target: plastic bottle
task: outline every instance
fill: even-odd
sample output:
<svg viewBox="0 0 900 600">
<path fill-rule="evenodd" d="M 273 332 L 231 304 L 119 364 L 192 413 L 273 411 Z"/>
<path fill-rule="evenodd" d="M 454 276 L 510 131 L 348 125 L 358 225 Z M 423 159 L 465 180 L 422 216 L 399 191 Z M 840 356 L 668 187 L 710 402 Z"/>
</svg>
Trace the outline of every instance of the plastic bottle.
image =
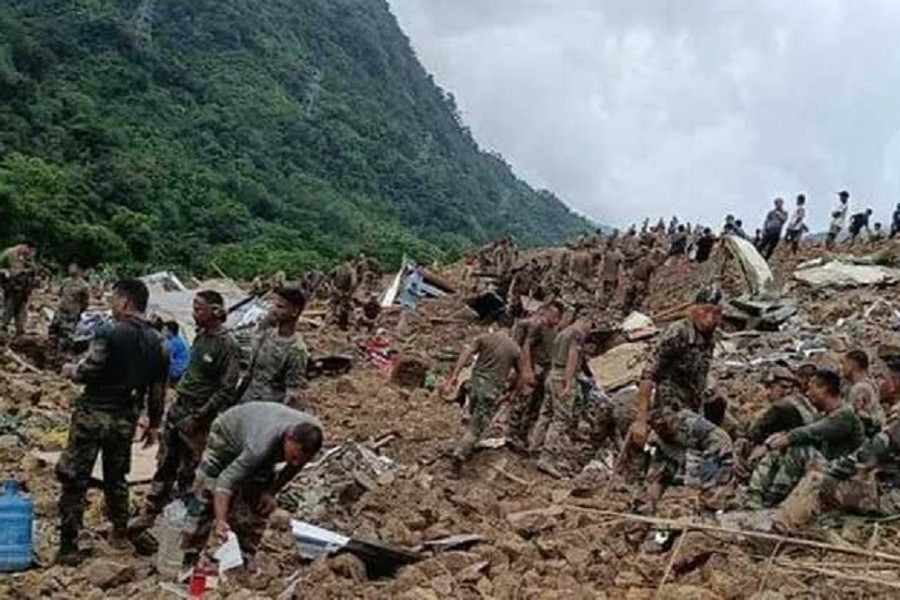
<svg viewBox="0 0 900 600">
<path fill-rule="evenodd" d="M 0 572 L 14 572 L 26 570 L 33 564 L 33 541 L 32 537 L 34 514 L 34 508 L 32 500 L 21 492 L 18 482 L 14 480 L 7 480 L 4 485 L 3 491 L 0 495 Z"/>
<path fill-rule="evenodd" d="M 159 545 L 157 553 L 156 564 L 157 569 L 161 576 L 167 579 L 176 580 L 181 573 L 184 554 L 181 545 L 181 538 L 187 515 L 187 508 L 181 500 L 175 500 L 166 506 L 161 517 L 157 522 L 154 533 Z"/>
</svg>

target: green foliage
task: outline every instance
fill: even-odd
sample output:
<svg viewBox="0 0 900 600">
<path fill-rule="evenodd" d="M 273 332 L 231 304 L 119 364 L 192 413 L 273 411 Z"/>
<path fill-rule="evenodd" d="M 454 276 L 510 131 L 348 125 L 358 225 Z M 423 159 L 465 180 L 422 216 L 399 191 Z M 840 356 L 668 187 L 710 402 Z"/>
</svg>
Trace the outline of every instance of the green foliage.
<svg viewBox="0 0 900 600">
<path fill-rule="evenodd" d="M 0 243 L 27 235 L 60 260 L 75 252 L 92 261 L 126 265 L 131 270 L 169 266 L 207 275 L 212 260 L 232 276 L 248 277 L 259 272 L 325 267 L 362 249 L 393 265 L 406 253 L 424 261 L 452 258 L 467 246 L 508 232 L 525 244 L 553 243 L 590 227 L 548 192 L 536 192 L 515 177 L 501 157 L 481 151 L 462 123 L 454 98 L 437 87 L 421 66 L 383 0 L 24 0 L 0 3 L 0 158 Z"/>
</svg>

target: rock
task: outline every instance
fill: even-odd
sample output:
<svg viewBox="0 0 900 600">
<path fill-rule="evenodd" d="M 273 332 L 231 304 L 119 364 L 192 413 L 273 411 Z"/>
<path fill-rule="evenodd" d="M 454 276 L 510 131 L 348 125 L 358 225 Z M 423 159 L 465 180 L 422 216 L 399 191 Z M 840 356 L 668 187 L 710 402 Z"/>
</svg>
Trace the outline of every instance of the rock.
<svg viewBox="0 0 900 600">
<path fill-rule="evenodd" d="M 395 384 L 405 388 L 411 389 L 423 387 L 430 367 L 427 361 L 418 357 L 405 355 L 398 358 L 392 371 L 390 381 Z"/>
<path fill-rule="evenodd" d="M 453 593 L 454 581 L 452 576 L 448 575 L 442 575 L 431 580 L 430 584 L 433 590 L 438 593 L 442 597 L 451 597 Z"/>
<path fill-rule="evenodd" d="M 697 586 L 668 584 L 664 586 L 657 597 L 661 600 L 722 600 L 720 596 L 706 589 Z"/>
<path fill-rule="evenodd" d="M 5 435 L 0 435 L 0 452 L 8 451 L 12 451 L 20 448 L 22 444 L 18 436 L 13 434 L 7 434 Z"/>
<path fill-rule="evenodd" d="M 42 390 L 39 386 L 33 385 L 20 379 L 11 379 L 8 384 L 9 388 L 9 395 L 15 404 L 22 405 L 37 404 L 41 398 Z"/>
<path fill-rule="evenodd" d="M 334 573 L 339 576 L 360 583 L 367 581 L 366 567 L 360 560 L 351 554 L 344 554 L 339 555 L 329 562 L 329 566 Z"/>
<path fill-rule="evenodd" d="M 335 386 L 336 393 L 340 395 L 347 395 L 356 394 L 358 391 L 356 386 L 353 382 L 349 377 L 344 376 L 337 380 Z"/>
<path fill-rule="evenodd" d="M 95 586 L 105 590 L 125 584 L 135 580 L 137 575 L 135 566 L 107 560 L 98 560 L 90 563 L 81 570 L 81 574 L 90 582 Z"/>
<path fill-rule="evenodd" d="M 290 523 L 292 516 L 289 512 L 280 508 L 273 512 L 269 519 L 269 524 L 272 529 L 286 531 L 290 529 Z"/>
</svg>

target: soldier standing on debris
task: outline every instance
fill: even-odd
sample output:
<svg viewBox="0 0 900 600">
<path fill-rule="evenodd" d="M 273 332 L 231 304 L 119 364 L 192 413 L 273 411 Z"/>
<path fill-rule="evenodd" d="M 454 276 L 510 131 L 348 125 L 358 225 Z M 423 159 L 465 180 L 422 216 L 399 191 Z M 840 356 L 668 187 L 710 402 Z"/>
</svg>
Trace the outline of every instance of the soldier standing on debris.
<svg viewBox="0 0 900 600">
<path fill-rule="evenodd" d="M 532 318 L 520 321 L 513 330 L 513 337 L 521 350 L 519 371 L 520 375 L 520 385 L 515 402 L 511 410 L 509 428 L 513 443 L 524 449 L 540 447 L 544 433 L 536 430 L 535 425 L 539 417 L 546 393 L 546 384 L 552 365 L 553 346 L 564 311 L 562 304 L 558 300 L 543 305 Z"/>
<path fill-rule="evenodd" d="M 126 478 L 130 469 L 131 447 L 139 415 L 146 400 L 149 424 L 143 435 L 148 444 L 154 444 L 164 407 L 168 367 L 168 357 L 161 336 L 143 319 L 150 293 L 140 280 L 122 280 L 113 287 L 112 321 L 98 328 L 86 357 L 77 365 L 65 365 L 63 375 L 85 385 L 84 391 L 76 401 L 66 448 L 55 470 L 62 487 L 59 503 L 60 523 L 60 548 L 56 561 L 67 566 L 79 563 L 78 534 L 82 527 L 86 493 L 98 454 L 102 455 L 104 493 L 107 513 L 113 525 L 110 542 L 117 549 L 128 549 L 130 545 L 126 535 L 129 512 L 129 495 Z"/>
<path fill-rule="evenodd" d="M 193 303 L 194 318 L 198 331 L 192 347 L 189 366 L 177 388 L 177 397 L 166 413 L 162 450 L 142 517 L 132 525 L 136 528 L 149 527 L 171 498 L 175 484 L 182 493 L 190 489 L 196 468 L 205 445 L 210 425 L 215 418 L 235 402 L 237 385 L 240 373 L 240 349 L 237 342 L 225 327 L 227 314 L 223 297 L 216 291 L 202 291 L 197 293 Z"/>
<path fill-rule="evenodd" d="M 272 305 L 259 333 L 254 340 L 248 369 L 240 386 L 240 401 L 244 403 L 259 401 L 277 402 L 299 410 L 308 408 L 305 396 L 307 385 L 306 373 L 308 358 L 307 346 L 297 329 L 298 320 L 305 307 L 306 299 L 298 288 L 279 288 L 274 292 Z"/>
<path fill-rule="evenodd" d="M 651 280 L 656 267 L 656 263 L 651 253 L 647 253 L 639 259 L 637 263 L 632 269 L 630 274 L 629 283 L 625 293 L 624 308 L 626 313 L 641 309 L 649 289 Z"/>
<path fill-rule="evenodd" d="M 848 403 L 853 408 L 863 424 L 866 437 L 871 438 L 883 428 L 885 423 L 885 414 L 880 402 L 878 388 L 869 376 L 869 357 L 863 350 L 852 350 L 843 357 L 841 367 L 843 376 L 850 386 L 847 396 Z"/>
<path fill-rule="evenodd" d="M 763 226 L 762 237 L 758 250 L 763 257 L 768 261 L 774 253 L 780 241 L 784 226 L 788 219 L 788 213 L 784 209 L 784 200 L 781 198 L 776 198 L 774 202 L 774 208 L 767 215 Z"/>
<path fill-rule="evenodd" d="M 805 224 L 806 210 L 806 199 L 804 194 L 799 194 L 796 200 L 796 207 L 793 216 L 788 224 L 785 236 L 785 242 L 789 243 L 793 254 L 797 254 L 802 236 L 808 230 Z"/>
<path fill-rule="evenodd" d="M 515 388 L 520 358 L 520 350 L 514 341 L 505 333 L 498 332 L 480 335 L 463 350 L 450 376 L 443 386 L 443 392 L 448 395 L 454 393 L 459 385 L 459 375 L 472 357 L 477 355 L 469 384 L 469 394 L 471 406 L 471 417 L 468 430 L 454 450 L 452 456 L 454 472 L 459 475 L 463 464 L 473 455 L 475 446 L 488 429 L 497 413 L 501 397 L 509 387 Z"/>
<path fill-rule="evenodd" d="M 10 323 L 14 323 L 16 336 L 20 337 L 24 334 L 27 318 L 28 301 L 37 284 L 37 267 L 34 261 L 35 253 L 35 248 L 28 243 L 24 243 L 7 249 L 0 254 L 0 286 L 3 292 L 3 301 L 2 320 L 0 320 L 0 338 L 6 335 Z"/>
<path fill-rule="evenodd" d="M 629 432 L 631 446 L 643 449 L 651 428 L 664 444 L 698 459 L 689 461 L 685 477 L 687 484 L 701 488 L 700 501 L 708 507 L 716 508 L 716 489 L 730 482 L 732 463 L 732 440 L 726 432 L 702 416 L 701 405 L 707 385 L 707 378 L 713 354 L 715 334 L 722 318 L 722 292 L 714 288 L 705 288 L 698 293 L 686 319 L 670 327 L 660 340 L 651 361 L 642 378 L 638 398 L 635 420 Z M 653 513 L 671 475 L 664 457 L 657 451 L 648 479 L 647 508 Z"/>
<path fill-rule="evenodd" d="M 538 468 L 547 473 L 560 478 L 569 468 L 566 458 L 572 447 L 572 435 L 578 427 L 577 401 L 576 396 L 580 391 L 576 383 L 576 376 L 582 367 L 584 355 L 584 347 L 591 324 L 587 318 L 577 318 L 575 322 L 562 330 L 556 337 L 553 348 L 552 370 L 547 380 L 547 394 L 536 428 L 546 431 L 541 448 Z"/>
<path fill-rule="evenodd" d="M 60 288 L 60 301 L 48 331 L 53 339 L 53 354 L 52 363 L 58 365 L 68 359 L 73 350 L 75 332 L 82 314 L 88 307 L 90 299 L 90 292 L 82 267 L 74 260 L 68 267 L 68 276 Z"/>
<path fill-rule="evenodd" d="M 357 271 L 352 262 L 348 261 L 336 268 L 332 275 L 332 288 L 331 311 L 332 318 L 341 331 L 348 331 L 350 318 L 353 307 L 353 297 L 358 286 Z"/>
<path fill-rule="evenodd" d="M 833 460 L 849 454 L 858 448 L 865 439 L 862 424 L 852 407 L 842 401 L 840 393 L 840 376 L 835 372 L 822 369 L 811 378 L 808 391 L 811 402 L 826 416 L 810 424 L 771 435 L 764 443 L 769 452 L 762 460 L 753 473 L 747 490 L 751 503 L 757 506 L 774 506 L 783 500 L 803 477 L 809 467 L 823 460 Z"/>
<path fill-rule="evenodd" d="M 748 478 L 759 462 L 769 450 L 763 444 L 773 434 L 810 424 L 819 418 L 818 411 L 805 396 L 809 380 L 817 370 L 816 366 L 807 364 L 800 367 L 795 375 L 788 367 L 778 366 L 767 374 L 764 381 L 770 406 L 753 422 L 745 436 L 735 442 L 735 469 L 743 480 Z"/>
<path fill-rule="evenodd" d="M 185 528 L 183 539 L 187 562 L 196 562 L 213 532 L 223 542 L 231 529 L 235 532 L 248 571 L 255 571 L 254 560 L 265 531 L 268 518 L 276 507 L 276 496 L 320 450 L 323 442 L 323 429 L 318 420 L 308 414 L 288 407 L 267 402 L 250 402 L 229 409 L 216 418 L 211 427 L 209 439 L 196 473 L 193 496 L 188 505 L 188 521 L 191 525 Z M 287 464 L 276 474 L 276 465 L 283 462 Z"/>
<path fill-rule="evenodd" d="M 849 205 L 850 193 L 842 190 L 839 194 L 839 202 L 838 206 L 831 214 L 832 219 L 826 241 L 826 248 L 832 250 L 840 234 L 845 226 L 849 209 Z"/>
<path fill-rule="evenodd" d="M 601 292 L 604 299 L 610 304 L 615 294 L 618 281 L 620 268 L 624 260 L 624 256 L 615 244 L 610 243 L 604 256 L 603 263 L 601 269 Z"/>
</svg>

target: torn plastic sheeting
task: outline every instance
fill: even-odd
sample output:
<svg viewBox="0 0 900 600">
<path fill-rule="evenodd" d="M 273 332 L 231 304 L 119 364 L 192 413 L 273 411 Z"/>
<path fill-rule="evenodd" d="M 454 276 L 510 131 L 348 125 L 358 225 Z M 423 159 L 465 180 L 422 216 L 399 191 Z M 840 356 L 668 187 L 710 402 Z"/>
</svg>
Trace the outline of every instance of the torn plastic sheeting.
<svg viewBox="0 0 900 600">
<path fill-rule="evenodd" d="M 740 237 L 729 235 L 724 237 L 725 246 L 738 260 L 752 295 L 776 295 L 778 291 L 773 274 L 766 261 L 759 253 L 752 243 Z"/>
<path fill-rule="evenodd" d="M 823 265 L 795 270 L 793 275 L 796 280 L 815 288 L 831 287 L 838 288 L 896 284 L 900 279 L 900 270 L 877 265 L 863 265 L 853 264 L 837 261 L 833 261 Z"/>
<path fill-rule="evenodd" d="M 177 276 L 170 272 L 166 271 L 162 271 L 141 277 L 141 279 L 147 286 L 160 286 L 166 291 L 188 291 L 188 289 L 180 280 Z"/>
<path fill-rule="evenodd" d="M 329 555 L 341 550 L 350 542 L 350 538 L 329 530 L 315 526 L 306 522 L 292 519 L 290 522 L 292 535 L 298 543 L 300 557 L 310 560 L 314 560 L 322 556 Z"/>
<path fill-rule="evenodd" d="M 406 289 L 406 278 L 408 274 L 408 269 L 414 264 L 404 256 L 401 266 L 391 283 L 381 296 L 381 308 L 389 308 L 395 304 Z M 424 297 L 438 298 L 457 293 L 451 286 L 438 276 L 425 269 L 421 269 L 422 282 L 419 288 Z"/>
</svg>

